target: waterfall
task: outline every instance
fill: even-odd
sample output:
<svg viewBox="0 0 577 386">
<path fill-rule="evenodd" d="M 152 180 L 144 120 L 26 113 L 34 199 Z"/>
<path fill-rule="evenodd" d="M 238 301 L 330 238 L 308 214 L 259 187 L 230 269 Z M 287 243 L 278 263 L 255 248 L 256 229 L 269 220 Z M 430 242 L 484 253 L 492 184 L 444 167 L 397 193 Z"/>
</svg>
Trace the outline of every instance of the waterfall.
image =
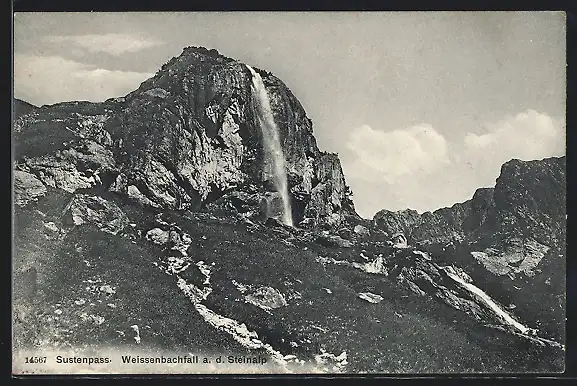
<svg viewBox="0 0 577 386">
<path fill-rule="evenodd" d="M 263 138 L 266 160 L 272 162 L 274 170 L 274 183 L 275 187 L 281 196 L 283 207 L 283 215 L 282 220 L 285 225 L 293 226 L 290 198 L 288 192 L 287 179 L 284 154 L 281 145 L 278 127 L 275 122 L 266 88 L 260 75 L 251 67 L 247 65 L 252 75 L 252 80 L 251 89 L 258 112 L 257 117 Z"/>
</svg>

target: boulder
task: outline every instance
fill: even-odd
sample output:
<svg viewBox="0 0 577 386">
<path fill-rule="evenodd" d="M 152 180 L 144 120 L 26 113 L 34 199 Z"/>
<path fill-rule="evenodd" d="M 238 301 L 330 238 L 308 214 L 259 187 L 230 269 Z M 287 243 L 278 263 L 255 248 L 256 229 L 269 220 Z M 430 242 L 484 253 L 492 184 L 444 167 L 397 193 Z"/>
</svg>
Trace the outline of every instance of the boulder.
<svg viewBox="0 0 577 386">
<path fill-rule="evenodd" d="M 362 236 L 368 236 L 370 233 L 369 229 L 359 224 L 360 225 L 356 225 L 353 230 L 357 235 Z"/>
<path fill-rule="evenodd" d="M 266 310 L 274 309 L 282 307 L 289 305 L 288 304 L 285 298 L 277 289 L 270 287 L 264 286 L 244 296 L 246 301 L 259 307 Z"/>
<path fill-rule="evenodd" d="M 170 233 L 159 228 L 153 228 L 147 232 L 145 236 L 146 240 L 153 242 L 154 244 L 163 245 L 167 243 L 168 243 L 169 239 Z"/>
<path fill-rule="evenodd" d="M 370 292 L 363 292 L 358 294 L 358 297 L 371 303 L 375 304 L 381 302 L 383 299 L 383 297 L 379 295 L 374 294 Z"/>
<path fill-rule="evenodd" d="M 74 225 L 89 223 L 96 225 L 100 230 L 115 235 L 128 226 L 129 220 L 122 210 L 114 203 L 98 196 L 92 196 L 84 194 L 76 194 L 63 211 L 62 219 L 65 224 Z"/>
</svg>

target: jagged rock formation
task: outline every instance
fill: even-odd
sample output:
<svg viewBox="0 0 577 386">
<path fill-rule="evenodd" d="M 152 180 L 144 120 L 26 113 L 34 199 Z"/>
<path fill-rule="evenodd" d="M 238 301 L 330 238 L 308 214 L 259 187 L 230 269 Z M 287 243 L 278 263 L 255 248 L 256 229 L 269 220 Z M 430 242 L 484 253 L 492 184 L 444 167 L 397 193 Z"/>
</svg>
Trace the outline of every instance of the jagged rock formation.
<svg viewBox="0 0 577 386">
<path fill-rule="evenodd" d="M 508 237 L 517 236 L 531 236 L 541 243 L 548 245 L 564 243 L 565 237 L 565 193 L 566 189 L 565 174 L 565 157 L 560 157 L 534 161 L 511 160 L 502 166 L 501 173 L 494 188 L 482 188 L 477 190 L 471 200 L 431 212 L 420 214 L 413 210 L 394 211 L 382 210 L 375 215 L 373 221 L 382 229 L 391 234 L 403 232 L 411 244 L 443 244 L 477 243 L 489 245 L 493 241 L 502 241 Z"/>
<path fill-rule="evenodd" d="M 15 123 L 16 159 L 20 169 L 35 175 L 46 185 L 73 192 L 102 184 L 105 189 L 125 195 L 145 206 L 169 209 L 199 209 L 232 191 L 242 191 L 261 196 L 271 189 L 272 176 L 263 161 L 262 136 L 256 123 L 255 108 L 250 92 L 251 74 L 244 64 L 223 56 L 214 50 L 190 47 L 161 67 L 155 75 L 125 97 L 110 99 L 102 103 L 71 102 L 39 107 L 18 118 Z M 312 130 L 312 124 L 299 101 L 282 81 L 268 72 L 256 69 L 262 77 L 268 92 L 275 120 L 280 129 L 280 138 L 286 159 L 295 224 L 305 219 L 307 225 L 340 225 L 349 216 L 358 217 L 350 198 L 338 156 L 319 151 Z"/>
</svg>

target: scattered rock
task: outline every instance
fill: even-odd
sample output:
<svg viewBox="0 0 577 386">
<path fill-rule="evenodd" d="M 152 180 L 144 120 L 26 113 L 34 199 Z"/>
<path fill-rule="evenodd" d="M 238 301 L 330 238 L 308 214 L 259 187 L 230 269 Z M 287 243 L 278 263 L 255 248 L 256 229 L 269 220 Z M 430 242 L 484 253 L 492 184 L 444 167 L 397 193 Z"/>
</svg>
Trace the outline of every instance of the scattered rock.
<svg viewBox="0 0 577 386">
<path fill-rule="evenodd" d="M 105 285 L 100 287 L 100 291 L 108 295 L 112 295 L 116 293 L 116 290 L 112 287 L 109 285 Z"/>
<path fill-rule="evenodd" d="M 383 299 L 383 297 L 379 295 L 374 294 L 369 292 L 362 292 L 364 293 L 359 293 L 358 296 L 360 298 L 374 304 L 381 302 Z"/>
<path fill-rule="evenodd" d="M 169 240 L 169 232 L 163 230 L 159 228 L 156 228 L 152 229 L 147 232 L 145 237 L 147 240 L 159 245 L 161 245 L 166 244 Z"/>
<path fill-rule="evenodd" d="M 337 372 L 342 371 L 347 364 L 348 364 L 347 359 L 347 354 L 344 350 L 340 355 L 336 356 L 334 354 L 326 352 L 323 350 L 321 350 L 321 354 L 315 355 L 315 360 L 318 365 L 324 366 L 329 365 L 327 366 L 334 365 L 330 369 Z"/>
<path fill-rule="evenodd" d="M 79 306 L 83 305 L 87 302 L 83 299 L 78 299 L 80 300 L 76 300 L 74 303 Z"/>
</svg>

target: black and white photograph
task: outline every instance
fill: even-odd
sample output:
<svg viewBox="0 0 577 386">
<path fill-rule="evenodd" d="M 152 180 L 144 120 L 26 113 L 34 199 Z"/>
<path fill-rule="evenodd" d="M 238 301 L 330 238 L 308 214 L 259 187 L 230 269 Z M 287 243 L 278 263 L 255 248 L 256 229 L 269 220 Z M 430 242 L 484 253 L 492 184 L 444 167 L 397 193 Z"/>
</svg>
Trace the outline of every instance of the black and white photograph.
<svg viewBox="0 0 577 386">
<path fill-rule="evenodd" d="M 15 12 L 13 18 L 12 179 L 12 375 L 99 374 L 557 374 L 565 372 L 566 276 L 566 13 L 559 11 L 348 12 Z"/>
</svg>

